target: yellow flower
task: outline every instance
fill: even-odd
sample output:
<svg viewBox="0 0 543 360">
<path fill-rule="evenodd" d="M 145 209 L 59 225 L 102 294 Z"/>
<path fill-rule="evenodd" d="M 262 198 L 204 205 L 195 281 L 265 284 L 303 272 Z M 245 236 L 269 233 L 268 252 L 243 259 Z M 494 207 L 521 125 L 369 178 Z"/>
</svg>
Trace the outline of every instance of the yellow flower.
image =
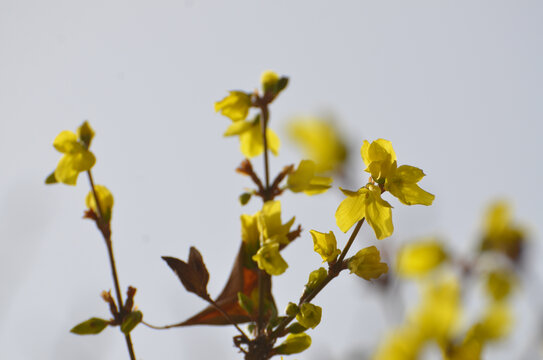
<svg viewBox="0 0 543 360">
<path fill-rule="evenodd" d="M 460 286 L 457 279 L 452 277 L 446 277 L 433 282 L 428 283 L 424 289 L 422 301 L 418 309 L 412 314 L 411 323 L 415 325 L 427 339 L 435 339 L 438 343 L 448 340 L 456 329 L 460 315 L 461 310 L 460 295 Z"/>
<path fill-rule="evenodd" d="M 388 265 L 385 263 L 381 263 L 380 253 L 375 246 L 370 246 L 359 251 L 348 261 L 348 267 L 351 272 L 367 280 L 375 279 L 388 272 Z"/>
<path fill-rule="evenodd" d="M 282 257 L 279 252 L 279 243 L 274 241 L 268 241 L 261 246 L 257 252 L 252 258 L 257 264 L 260 269 L 266 271 L 269 275 L 273 275 L 277 276 L 285 272 L 288 267 L 288 265 Z"/>
<path fill-rule="evenodd" d="M 366 140 L 364 140 L 361 150 L 361 155 L 364 162 L 367 167 L 365 171 L 371 174 L 373 180 L 381 184 L 384 182 L 397 158 L 390 141 L 382 139 L 374 140 L 371 144 Z"/>
<path fill-rule="evenodd" d="M 264 92 L 274 89 L 280 79 L 278 74 L 270 70 L 265 70 L 261 75 L 261 81 L 262 87 Z"/>
<path fill-rule="evenodd" d="M 253 121 L 236 121 L 230 125 L 223 135 L 226 137 L 233 136 L 239 136 L 240 144 L 240 149 L 243 155 L 250 158 L 260 155 L 264 151 L 264 147 L 261 124 L 259 115 Z M 266 135 L 268 148 L 277 157 L 280 146 L 280 140 L 274 131 L 267 127 Z"/>
<path fill-rule="evenodd" d="M 335 215 L 337 224 L 341 231 L 346 232 L 357 222 L 365 218 L 374 231 L 377 239 L 383 239 L 390 236 L 393 232 L 393 228 L 391 210 L 391 205 L 381 198 L 381 190 L 376 186 L 369 184 L 365 187 L 362 187 L 356 192 L 340 189 L 348 197 L 340 203 Z"/>
<path fill-rule="evenodd" d="M 295 220 L 294 216 L 287 223 L 283 224 L 281 218 L 281 205 L 279 201 L 267 201 L 263 206 L 262 210 L 259 213 L 257 220 L 257 226 L 263 240 L 264 241 L 272 240 L 282 244 L 288 243 L 287 235 Z"/>
<path fill-rule="evenodd" d="M 513 223 L 512 218 L 510 205 L 502 200 L 491 205 L 486 215 L 484 234 L 482 239 L 481 250 L 484 251 L 491 250 L 503 253 L 515 262 L 519 261 L 525 241 L 525 232 L 521 227 Z"/>
<path fill-rule="evenodd" d="M 391 331 L 380 345 L 376 353 L 372 358 L 374 360 L 417 360 L 419 357 L 419 353 L 423 344 L 423 340 L 418 331 L 410 327 L 405 326 Z"/>
<path fill-rule="evenodd" d="M 286 355 L 298 353 L 302 352 L 311 346 L 311 337 L 303 332 L 298 334 L 289 334 L 284 342 L 274 349 L 274 354 L 282 354 Z"/>
<path fill-rule="evenodd" d="M 288 175 L 287 186 L 294 193 L 303 192 L 309 195 L 313 195 L 325 192 L 329 189 L 332 182 L 332 178 L 326 177 L 315 176 L 315 163 L 311 160 L 302 160 L 296 170 Z"/>
<path fill-rule="evenodd" d="M 95 185 L 95 190 L 98 197 L 100 208 L 103 218 L 106 222 L 110 221 L 112 214 L 112 209 L 114 204 L 114 200 L 113 196 L 109 190 L 105 186 L 101 185 Z M 96 214 L 98 214 L 98 211 L 93 191 L 91 190 L 86 197 L 86 204 L 87 208 L 92 210 Z"/>
<path fill-rule="evenodd" d="M 409 244 L 400 249 L 397 255 L 396 263 L 397 273 L 405 277 L 414 277 L 424 275 L 438 266 L 447 258 L 447 255 L 441 244 L 434 239 L 428 239 Z"/>
<path fill-rule="evenodd" d="M 216 112 L 221 112 L 225 116 L 229 118 L 235 122 L 245 120 L 248 114 L 249 110 L 251 106 L 251 95 L 241 91 L 230 91 L 228 96 L 227 96 L 220 101 L 216 102 L 214 106 Z"/>
<path fill-rule="evenodd" d="M 320 268 L 311 272 L 309 276 L 308 281 L 305 286 L 305 292 L 307 292 L 311 291 L 321 284 L 327 276 L 328 274 L 327 270 L 322 267 L 320 267 Z"/>
<path fill-rule="evenodd" d="M 329 233 L 322 233 L 314 230 L 310 230 L 313 239 L 314 247 L 314 251 L 318 253 L 322 257 L 323 261 L 330 262 L 334 261 L 341 252 L 337 247 L 337 242 L 335 236 L 331 230 Z"/>
<path fill-rule="evenodd" d="M 300 307 L 298 314 L 296 315 L 296 319 L 300 324 L 306 328 L 311 328 L 313 329 L 320 323 L 322 315 L 322 308 L 318 306 L 308 303 L 303 303 Z"/>
<path fill-rule="evenodd" d="M 70 185 L 76 185 L 77 180 L 79 173 L 90 170 L 95 163 L 96 159 L 92 152 L 88 151 L 88 145 L 93 136 L 87 132 L 83 132 L 86 136 L 87 144 L 74 133 L 71 131 L 64 130 L 54 140 L 53 145 L 58 151 L 64 154 L 57 166 L 54 172 L 45 182 L 48 183 L 61 182 Z M 81 133 L 81 129 L 83 128 L 92 130 L 86 121 L 78 130 L 78 133 Z"/>
<path fill-rule="evenodd" d="M 407 165 L 403 165 L 398 168 L 395 161 L 388 169 L 388 173 L 385 184 L 385 189 L 400 200 L 404 205 L 413 205 L 417 204 L 426 205 L 431 205 L 436 196 L 427 192 L 419 187 L 417 184 L 425 175 L 421 169 Z"/>
<path fill-rule="evenodd" d="M 340 170 L 342 166 L 347 158 L 347 148 L 343 139 L 336 128 L 330 121 L 314 117 L 303 118 L 299 117 L 292 120 L 288 129 L 290 137 L 301 146 L 304 151 L 305 156 L 314 161 L 316 165 L 314 170 L 318 173 Z"/>
</svg>

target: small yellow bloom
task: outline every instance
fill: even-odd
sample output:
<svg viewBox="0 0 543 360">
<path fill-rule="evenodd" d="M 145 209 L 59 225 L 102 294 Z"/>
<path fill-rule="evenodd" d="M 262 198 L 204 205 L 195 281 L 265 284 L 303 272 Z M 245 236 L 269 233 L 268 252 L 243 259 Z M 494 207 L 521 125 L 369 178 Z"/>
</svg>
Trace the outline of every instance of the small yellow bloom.
<svg viewBox="0 0 543 360">
<path fill-rule="evenodd" d="M 516 263 L 520 258 L 526 238 L 525 231 L 513 222 L 511 212 L 511 208 L 509 204 L 503 201 L 499 201 L 491 205 L 487 213 L 484 226 L 484 233 L 482 238 L 481 249 L 483 251 L 491 250 L 503 253 Z"/>
<path fill-rule="evenodd" d="M 245 120 L 248 114 L 249 110 L 251 106 L 251 95 L 241 91 L 230 91 L 228 96 L 227 96 L 220 101 L 216 102 L 214 106 L 216 112 L 221 112 L 225 116 L 229 118 L 235 122 Z"/>
<path fill-rule="evenodd" d="M 278 82 L 280 78 L 278 74 L 270 70 L 265 70 L 261 75 L 261 80 L 262 88 L 264 92 L 269 91 L 274 89 Z"/>
<path fill-rule="evenodd" d="M 367 140 L 364 140 L 361 150 L 361 155 L 364 162 L 367 167 L 365 171 L 371 174 L 373 180 L 381 184 L 385 181 L 386 177 L 388 176 L 393 165 L 397 160 L 396 155 L 389 140 L 379 139 L 374 141 L 370 144 Z"/>
<path fill-rule="evenodd" d="M 264 151 L 264 147 L 260 117 L 257 116 L 254 121 L 238 121 L 231 124 L 223 135 L 226 137 L 233 136 L 239 136 L 240 144 L 240 149 L 243 155 L 250 158 L 260 155 Z M 267 144 L 270 151 L 277 157 L 280 146 L 280 140 L 276 133 L 268 127 L 266 133 Z"/>
<path fill-rule="evenodd" d="M 300 117 L 292 120 L 288 129 L 290 137 L 301 146 L 305 156 L 315 162 L 315 171 L 319 173 L 331 171 L 339 171 L 347 158 L 347 147 L 344 140 L 334 125 L 329 121 L 323 119 L 311 117 L 304 118 Z"/>
<path fill-rule="evenodd" d="M 289 334 L 284 342 L 279 345 L 279 346 L 273 350 L 277 354 L 282 354 L 286 355 L 299 353 L 302 352 L 311 346 L 311 337 L 303 332 L 298 334 Z"/>
<path fill-rule="evenodd" d="M 329 189 L 332 182 L 332 178 L 326 177 L 315 176 L 316 166 L 312 160 L 302 160 L 296 170 L 288 175 L 287 186 L 294 193 L 303 192 L 309 195 L 313 195 L 325 192 Z"/>
<path fill-rule="evenodd" d="M 287 235 L 295 220 L 294 216 L 287 223 L 283 224 L 281 218 L 281 205 L 279 201 L 269 201 L 264 204 L 262 209 L 259 213 L 257 220 L 257 225 L 263 241 L 273 240 L 283 244 L 288 242 Z"/>
<path fill-rule="evenodd" d="M 398 253 L 396 263 L 397 273 L 405 277 L 415 277 L 427 274 L 429 272 L 441 264 L 447 257 L 447 255 L 441 244 L 434 239 L 428 239 L 405 245 Z"/>
<path fill-rule="evenodd" d="M 341 189 L 341 191 L 348 197 L 340 203 L 335 215 L 337 224 L 341 231 L 346 232 L 356 223 L 364 218 L 373 229 L 377 238 L 381 240 L 392 235 L 393 229 L 391 210 L 392 206 L 387 202 L 381 198 L 381 190 L 376 186 L 369 184 L 365 187 L 362 187 L 356 192 Z"/>
<path fill-rule="evenodd" d="M 477 329 L 478 337 L 484 341 L 495 341 L 508 335 L 511 329 L 513 318 L 509 305 L 502 303 L 494 303 L 488 307 Z"/>
<path fill-rule="evenodd" d="M 85 143 L 82 142 L 75 133 L 65 130 L 60 133 L 54 140 L 53 145 L 58 151 L 64 154 L 57 166 L 54 172 L 54 176 L 55 180 L 69 185 L 76 185 L 77 180 L 79 173 L 89 170 L 94 166 L 96 159 L 92 152 L 89 151 Z M 85 126 L 85 122 L 82 126 Z"/>
<path fill-rule="evenodd" d="M 388 174 L 386 178 L 385 189 L 400 200 L 404 205 L 413 205 L 418 204 L 430 206 L 436 197 L 420 188 L 417 184 L 425 175 L 421 169 L 407 165 L 403 165 L 398 168 L 395 161 L 388 170 Z"/>
<path fill-rule="evenodd" d="M 309 276 L 308 281 L 305 286 L 305 291 L 307 292 L 311 291 L 321 284 L 324 279 L 326 278 L 328 274 L 327 270 L 322 267 L 320 267 L 320 268 L 311 272 Z"/>
<path fill-rule="evenodd" d="M 261 246 L 257 252 L 252 258 L 257 264 L 260 269 L 266 271 L 270 275 L 280 275 L 285 272 L 288 267 L 288 265 L 282 257 L 279 252 L 279 243 L 274 241 L 270 241 L 265 243 Z"/>
<path fill-rule="evenodd" d="M 112 209 L 114 204 L 114 200 L 113 196 L 109 190 L 105 186 L 101 185 L 95 185 L 96 194 L 97 194 L 101 211 L 104 219 L 107 223 L 110 221 L 112 214 Z M 93 191 L 91 190 L 86 197 L 86 204 L 87 208 L 92 210 L 96 214 L 98 214 L 98 211 Z"/>
<path fill-rule="evenodd" d="M 370 246 L 359 251 L 348 261 L 348 267 L 351 272 L 367 280 L 375 279 L 388 272 L 388 264 L 379 262 L 381 261 L 380 253 L 375 246 Z"/>
<path fill-rule="evenodd" d="M 300 307 L 298 314 L 296 315 L 296 319 L 300 324 L 306 328 L 311 328 L 313 329 L 320 323 L 322 315 L 322 308 L 318 306 L 308 303 L 303 303 Z"/>
<path fill-rule="evenodd" d="M 376 353 L 372 358 L 374 360 L 417 360 L 423 344 L 423 339 L 416 328 L 414 328 L 405 326 L 391 331 L 380 345 Z"/>
<path fill-rule="evenodd" d="M 314 251 L 318 253 L 322 257 L 323 261 L 330 262 L 334 261 L 341 252 L 337 247 L 337 242 L 334 234 L 331 230 L 329 233 L 322 233 L 314 230 L 310 230 L 313 239 L 314 247 Z"/>
</svg>

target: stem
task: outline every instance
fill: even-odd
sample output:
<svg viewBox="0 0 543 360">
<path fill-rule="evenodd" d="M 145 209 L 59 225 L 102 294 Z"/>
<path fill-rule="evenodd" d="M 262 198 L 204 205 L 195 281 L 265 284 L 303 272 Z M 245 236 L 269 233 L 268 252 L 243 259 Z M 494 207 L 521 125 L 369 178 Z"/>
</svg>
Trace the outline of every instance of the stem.
<svg viewBox="0 0 543 360">
<path fill-rule="evenodd" d="M 104 219 L 102 210 L 93 179 L 91 171 L 87 171 L 89 181 L 96 205 L 96 209 L 98 214 L 97 224 L 105 240 L 114 284 L 116 296 L 118 301 L 121 318 L 124 316 L 124 306 L 117 273 L 113 251 L 111 237 L 111 233 L 108 222 L 107 224 Z M 136 358 L 130 334 L 125 334 L 125 338 L 128 350 L 131 360 L 136 360 Z"/>
<path fill-rule="evenodd" d="M 249 338 L 245 333 L 229 315 L 214 301 L 212 299 L 208 299 L 209 303 L 219 311 L 240 333 L 243 338 L 248 342 Z"/>
<path fill-rule="evenodd" d="M 305 303 L 309 303 L 313 299 L 326 287 L 331 280 L 338 276 L 340 272 L 344 269 L 343 262 L 348 252 L 363 224 L 365 219 L 363 219 L 358 222 L 349 239 L 347 243 L 341 253 L 337 261 L 330 265 L 327 277 L 316 287 L 306 296 L 302 295 L 299 301 L 298 306 L 300 306 Z M 294 316 L 288 316 L 281 322 L 275 331 L 271 335 L 272 338 L 275 338 L 281 335 L 281 334 L 289 323 L 296 317 Z"/>
<path fill-rule="evenodd" d="M 267 128 L 269 117 L 268 103 L 262 101 L 259 106 L 261 111 L 261 123 L 263 143 L 264 150 L 263 153 L 264 164 L 265 186 L 263 200 L 265 202 L 271 199 L 270 196 L 269 167 L 267 134 Z M 263 270 L 259 269 L 258 272 L 258 280 L 259 302 L 257 325 L 257 336 L 262 336 L 264 328 L 263 319 L 264 321 L 264 298 L 265 294 L 264 287 L 264 277 Z"/>
</svg>

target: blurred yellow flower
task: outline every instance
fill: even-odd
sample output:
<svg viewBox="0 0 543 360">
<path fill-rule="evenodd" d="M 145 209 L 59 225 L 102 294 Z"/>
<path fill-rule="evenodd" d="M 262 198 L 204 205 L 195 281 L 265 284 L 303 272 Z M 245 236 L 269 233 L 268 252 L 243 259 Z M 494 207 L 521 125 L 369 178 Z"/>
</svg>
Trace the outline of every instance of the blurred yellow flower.
<svg viewBox="0 0 543 360">
<path fill-rule="evenodd" d="M 495 270 L 488 273 L 486 277 L 486 283 L 485 289 L 493 301 L 501 301 L 507 298 L 511 293 L 513 287 L 515 283 L 515 277 L 514 272 L 503 269 L 501 270 Z"/>
<path fill-rule="evenodd" d="M 214 107 L 216 112 L 221 112 L 225 116 L 229 118 L 235 122 L 245 120 L 248 114 L 249 110 L 251 106 L 251 95 L 241 91 L 230 91 L 228 96 L 217 102 L 215 102 Z"/>
<path fill-rule="evenodd" d="M 429 272 L 441 264 L 447 257 L 447 255 L 442 245 L 435 239 L 427 239 L 405 245 L 397 252 L 396 265 L 397 273 L 402 276 L 407 277 L 415 277 L 427 274 Z"/>
<path fill-rule="evenodd" d="M 315 176 L 316 170 L 315 163 L 311 160 L 302 160 L 297 168 L 294 172 L 290 173 L 287 179 L 287 185 L 288 189 L 295 193 L 302 192 L 306 193 L 308 195 L 313 195 L 325 192 L 329 189 L 333 180 L 329 177 Z"/>
<path fill-rule="evenodd" d="M 381 198 L 381 191 L 378 187 L 368 183 L 365 187 L 360 188 L 357 192 L 340 189 L 347 197 L 341 202 L 335 214 L 336 222 L 341 231 L 346 232 L 356 223 L 364 218 L 373 229 L 377 238 L 381 240 L 392 235 L 393 229 L 391 210 L 392 206 L 387 202 Z"/>
<path fill-rule="evenodd" d="M 306 117 L 308 118 L 299 117 L 292 120 L 289 125 L 288 130 L 290 137 L 303 148 L 305 156 L 315 162 L 315 171 L 319 173 L 331 171 L 338 171 L 344 163 L 347 157 L 347 148 L 344 141 L 337 130 L 330 121 L 314 117 Z"/>
</svg>

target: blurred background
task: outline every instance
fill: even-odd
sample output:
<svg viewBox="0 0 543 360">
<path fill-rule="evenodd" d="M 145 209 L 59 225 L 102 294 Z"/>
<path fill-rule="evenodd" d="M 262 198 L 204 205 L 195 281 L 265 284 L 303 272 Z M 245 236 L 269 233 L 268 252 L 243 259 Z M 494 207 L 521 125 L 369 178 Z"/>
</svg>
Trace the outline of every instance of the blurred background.
<svg viewBox="0 0 543 360">
<path fill-rule="evenodd" d="M 97 336 L 75 336 L 68 329 L 91 316 L 108 317 L 107 307 L 98 294 L 112 286 L 104 243 L 92 222 L 82 219 L 88 184 L 82 175 L 76 187 L 43 185 L 45 177 L 54 169 L 61 155 L 51 145 L 60 130 L 73 130 L 87 119 L 97 132 L 92 148 L 98 160 L 93 170 L 96 183 L 105 185 L 114 193 L 113 240 L 122 287 L 137 286 L 136 302 L 148 322 L 159 325 L 182 321 L 205 306 L 199 298 L 186 292 L 160 257 L 166 255 L 186 259 L 191 244 L 201 250 L 210 272 L 210 294 L 218 294 L 226 280 L 240 241 L 240 214 L 258 211 L 258 200 L 242 208 L 236 198 L 250 182 L 233 171 L 242 159 L 237 139 L 221 137 L 231 120 L 214 113 L 213 104 L 233 89 L 250 91 L 259 86 L 260 73 L 268 68 L 290 77 L 289 86 L 271 107 L 271 126 L 283 140 L 279 156 L 271 160 L 272 173 L 303 158 L 301 151 L 287 139 L 286 130 L 290 118 L 302 115 L 333 117 L 351 150 L 345 179 L 336 181 L 333 190 L 316 197 L 288 193 L 282 200 L 284 221 L 295 215 L 305 232 L 283 255 L 291 267 L 273 283 L 279 309 L 299 298 L 309 272 L 320 266 L 321 257 L 314 253 L 309 230 L 334 231 L 341 246 L 346 240 L 335 224 L 334 213 L 342 197 L 337 187 L 358 188 L 368 180 L 358 151 L 364 139 L 384 138 L 392 141 L 400 162 L 422 168 L 428 176 L 419 184 L 437 197 L 432 207 L 407 207 L 392 199 L 395 234 L 382 242 L 375 242 L 372 230 L 364 226 L 356 246 L 394 246 L 429 234 L 441 237 L 458 256 L 472 252 L 481 233 L 482 216 L 491 200 L 506 199 L 513 205 L 515 219 L 527 227 L 530 240 L 526 280 L 514 300 L 515 334 L 484 354 L 488 359 L 537 358 L 541 287 L 537 279 L 543 275 L 541 238 L 543 214 L 542 118 L 543 72 L 543 3 L 534 0 L 498 1 L 259 1 L 24 1 L 4 0 L 0 2 L 0 216 L 0 282 L 0 359 L 127 359 L 124 338 L 113 328 Z M 314 345 L 298 359 L 367 359 L 388 329 L 403 320 L 371 284 L 345 273 L 313 301 L 324 308 L 322 324 L 310 332 Z M 233 327 L 197 327 L 158 331 L 139 326 L 132 334 L 138 359 L 241 359 L 232 345 Z M 260 158 L 252 161 L 261 172 Z"/>
</svg>

